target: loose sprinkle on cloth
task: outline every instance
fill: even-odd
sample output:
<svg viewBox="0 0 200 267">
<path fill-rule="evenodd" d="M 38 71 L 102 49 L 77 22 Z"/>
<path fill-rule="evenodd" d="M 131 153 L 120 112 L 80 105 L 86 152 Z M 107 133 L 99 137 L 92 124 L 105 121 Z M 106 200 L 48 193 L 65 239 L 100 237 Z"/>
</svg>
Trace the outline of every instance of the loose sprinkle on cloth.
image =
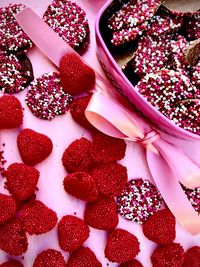
<svg viewBox="0 0 200 267">
<path fill-rule="evenodd" d="M 32 65 L 30 61 L 27 56 L 23 53 L 19 53 L 15 55 L 13 54 L 7 54 L 3 52 L 0 52 L 0 89 L 3 93 L 7 93 L 10 94 L 20 92 L 20 91 L 25 89 L 26 86 L 30 84 L 30 83 L 33 79 L 33 72 Z"/>
<path fill-rule="evenodd" d="M 89 35 L 89 26 L 85 11 L 78 5 L 76 3 L 66 0 L 54 0 L 48 7 L 43 16 L 44 21 L 61 37 L 69 44 L 72 48 L 77 49 L 86 41 Z"/>
<path fill-rule="evenodd" d="M 21 4 L 13 4 L 15 5 L 10 5 L 6 7 L 1 7 L 0 10 L 0 46 L 3 50 L 7 50 L 10 52 L 14 52 L 21 50 L 25 50 L 33 45 L 32 44 L 32 43 L 28 36 L 27 36 L 17 22 L 14 16 L 16 14 L 20 12 L 25 6 Z"/>
<path fill-rule="evenodd" d="M 60 84 L 60 77 L 58 73 L 54 72 L 49 72 L 34 80 L 30 85 L 27 92 L 25 101 L 28 106 L 34 115 L 42 119 L 51 120 L 57 115 L 64 114 L 68 109 L 71 102 L 73 98 L 68 94 L 64 92 Z"/>
<path fill-rule="evenodd" d="M 156 187 L 147 180 L 144 180 L 140 178 L 138 179 L 133 179 L 127 183 L 123 192 L 121 196 L 117 198 L 118 213 L 123 217 L 128 220 L 131 220 L 141 224 L 147 220 L 150 215 L 152 215 L 161 208 L 161 207 L 163 200 L 161 196 Z"/>
</svg>

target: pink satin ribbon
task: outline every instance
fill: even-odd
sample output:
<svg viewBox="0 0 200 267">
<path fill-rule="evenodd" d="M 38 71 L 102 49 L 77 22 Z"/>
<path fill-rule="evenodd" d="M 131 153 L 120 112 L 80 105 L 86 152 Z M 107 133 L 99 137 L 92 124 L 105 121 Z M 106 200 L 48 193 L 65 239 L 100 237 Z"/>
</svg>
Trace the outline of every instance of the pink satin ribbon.
<svg viewBox="0 0 200 267">
<path fill-rule="evenodd" d="M 136 113 L 127 109 L 115 100 L 111 99 L 108 95 L 106 97 L 101 91 L 94 93 L 88 106 L 85 113 L 88 120 L 99 130 L 113 137 L 114 137 L 141 143 L 146 149 L 146 156 L 149 168 L 153 178 L 166 204 L 181 224 L 186 229 L 194 235 L 200 233 L 200 218 L 193 208 L 182 188 L 178 181 L 180 181 L 185 185 L 191 187 L 200 185 L 200 170 L 181 150 L 161 138 L 157 131 L 153 129 Z"/>
<path fill-rule="evenodd" d="M 178 181 L 191 189 L 200 185 L 200 169 L 177 147 L 162 139 L 157 131 L 153 129 L 135 112 L 129 110 L 123 106 L 107 93 L 113 90 L 107 80 L 103 79 L 101 75 L 96 72 L 97 87 L 102 90 L 94 93 L 86 111 L 86 116 L 91 123 L 98 129 L 108 135 L 118 138 L 138 142 L 146 148 L 146 156 L 149 167 L 154 180 L 167 205 L 180 223 L 189 231 L 193 234 L 198 234 L 200 231 L 200 218 L 191 205 Z M 43 21 L 29 8 L 26 8 L 16 15 L 16 19 L 26 33 L 32 40 L 46 55 L 52 62 L 58 66 L 62 57 L 66 53 L 77 53 L 65 42 Z"/>
</svg>

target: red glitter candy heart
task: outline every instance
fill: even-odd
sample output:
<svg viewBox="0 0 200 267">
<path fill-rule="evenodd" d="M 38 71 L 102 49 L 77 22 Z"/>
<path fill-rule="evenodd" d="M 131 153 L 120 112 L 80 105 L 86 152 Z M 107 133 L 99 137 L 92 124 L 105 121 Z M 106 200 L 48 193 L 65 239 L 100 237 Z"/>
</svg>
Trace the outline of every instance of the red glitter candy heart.
<svg viewBox="0 0 200 267">
<path fill-rule="evenodd" d="M 90 154 L 91 148 L 92 143 L 87 139 L 83 137 L 80 139 L 78 139 L 72 142 L 67 148 L 64 152 L 62 157 L 62 161 L 63 165 L 68 172 L 85 171 L 87 171 L 89 167 L 90 167 L 92 163 L 92 159 Z"/>
<path fill-rule="evenodd" d="M 102 264 L 99 262 L 94 253 L 90 248 L 86 247 L 82 247 L 71 254 L 66 266 L 69 267 L 90 267 L 88 266 L 95 267 L 102 267 Z"/>
<path fill-rule="evenodd" d="M 24 267 L 24 265 L 20 262 L 16 260 L 10 260 L 8 261 L 1 264 L 0 263 L 0 267 Z"/>
<path fill-rule="evenodd" d="M 21 4 L 13 4 L 15 5 L 10 5 L 7 7 L 1 7 L 0 10 L 0 30 L 1 28 L 0 35 L 0 44 L 1 48 L 7 50 L 11 51 L 15 51 L 27 49 L 27 48 L 32 46 L 32 43 L 28 36 L 24 33 L 22 29 L 17 22 L 14 16 L 16 14 L 20 12 L 25 6 Z"/>
<path fill-rule="evenodd" d="M 90 100 L 91 96 L 92 95 L 88 95 L 83 97 L 75 99 L 71 105 L 70 108 L 70 112 L 72 117 L 77 123 L 86 128 L 90 130 L 94 130 L 93 126 L 92 126 L 86 118 L 85 113 L 85 111 Z"/>
<path fill-rule="evenodd" d="M 13 197 L 9 196 L 10 195 L 1 194 L 0 192 L 0 221 L 0 225 L 8 220 L 13 216 L 15 215 L 16 209 L 16 203 Z"/>
<path fill-rule="evenodd" d="M 146 237 L 150 240 L 156 243 L 161 244 L 167 244 L 173 242 L 176 236 L 175 222 L 175 218 L 172 213 L 169 210 L 165 209 L 157 212 L 148 218 L 146 222 L 143 225 L 143 232 Z"/>
<path fill-rule="evenodd" d="M 33 264 L 33 267 L 65 267 L 65 261 L 63 256 L 61 252 L 53 249 L 48 249 L 46 250 L 41 252 L 36 258 Z"/>
<path fill-rule="evenodd" d="M 53 145 L 51 139 L 47 136 L 43 134 L 37 132 L 30 129 L 23 129 L 19 134 L 17 138 L 17 143 L 20 154 L 22 159 L 25 164 L 32 166 L 43 161 L 44 160 L 51 154 L 53 147 Z"/>
<path fill-rule="evenodd" d="M 49 208 L 44 204 L 40 201 L 33 201 L 35 202 L 31 203 L 21 211 L 21 217 L 23 224 L 23 229 L 31 235 L 37 235 L 42 234 L 48 232 L 53 229 L 56 225 L 58 219 L 56 214 L 53 210 Z"/>
<path fill-rule="evenodd" d="M 75 197 L 84 201 L 91 202 L 96 200 L 98 196 L 98 190 L 95 183 L 93 178 L 88 173 L 84 172 L 75 172 L 66 176 L 63 182 L 64 188 L 67 193 Z"/>
<path fill-rule="evenodd" d="M 73 54 L 67 54 L 61 59 L 60 64 L 60 74 L 61 84 L 65 92 L 70 94 L 72 95 L 76 95 L 87 91 L 93 89 L 93 88 L 95 84 L 95 73 L 92 68 L 85 64 L 83 62 L 79 57 L 78 55 L 71 53 Z"/>
<path fill-rule="evenodd" d="M 110 260 L 108 261 L 114 262 L 123 263 L 134 259 L 136 255 L 140 252 L 140 245 L 138 240 L 136 236 L 123 229 L 116 229 L 109 235 L 105 249 L 105 256 Z"/>
<path fill-rule="evenodd" d="M 125 219 L 134 221 L 138 223 L 142 223 L 146 221 L 148 218 L 150 216 L 160 209 L 163 202 L 163 200 L 159 192 L 156 187 L 147 180 L 144 180 L 140 178 L 138 179 L 133 179 L 128 182 L 125 187 L 120 197 L 117 198 L 118 212 L 119 214 L 125 218 Z"/>
<path fill-rule="evenodd" d="M 18 200 L 22 201 L 26 199 L 35 193 L 37 182 L 38 184 L 39 176 L 40 175 L 38 170 L 32 167 L 26 165 L 22 163 L 12 163 L 8 168 L 5 174 L 7 180 L 6 185 L 10 193 Z"/>
<path fill-rule="evenodd" d="M 100 132 L 98 132 L 94 135 L 93 140 L 93 142 L 91 150 L 91 154 L 93 158 L 93 160 L 97 163 L 103 163 L 115 161 L 123 159 L 125 157 L 126 145 L 125 141 L 121 139 L 114 138 L 106 135 Z"/>
<path fill-rule="evenodd" d="M 26 252 L 28 248 L 28 241 L 25 233 L 22 227 L 22 224 L 20 220 L 15 218 L 13 219 L 8 221 L 0 226 L 0 249 L 9 254 L 14 256 L 18 256 Z"/>
<path fill-rule="evenodd" d="M 134 260 L 124 263 L 120 264 L 119 267 L 143 267 L 143 266 L 138 260 L 134 259 Z"/>
<path fill-rule="evenodd" d="M 194 246 L 190 248 L 186 251 L 185 256 L 185 257 L 182 267 L 200 267 L 200 247 L 198 246 Z"/>
<path fill-rule="evenodd" d="M 101 193 L 102 194 L 108 197 L 111 196 L 120 196 L 125 186 L 128 179 L 128 176 L 126 167 L 114 162 L 110 162 L 112 163 L 107 163 L 99 165 L 93 168 L 90 173 L 94 180 L 97 185 L 98 188 Z"/>
<path fill-rule="evenodd" d="M 182 266 L 184 259 L 184 250 L 182 246 L 180 244 L 176 243 L 170 243 L 172 244 L 162 245 L 157 247 L 153 253 L 151 257 L 151 259 L 153 267 L 176 267 L 182 267 Z"/>
<path fill-rule="evenodd" d="M 28 106 L 34 115 L 42 119 L 52 120 L 56 115 L 60 115 L 66 113 L 73 98 L 68 94 L 64 92 L 60 84 L 60 77 L 58 73 L 54 72 L 50 72 L 44 74 L 33 81 L 28 88 L 25 101 Z"/>
<path fill-rule="evenodd" d="M 83 220 L 77 217 L 69 215 L 65 215 L 67 216 L 62 217 L 58 224 L 58 234 L 59 244 L 62 250 L 69 252 L 75 251 L 76 250 L 82 246 L 84 242 L 88 239 L 90 231 L 88 226 L 87 226 Z"/>
<path fill-rule="evenodd" d="M 111 230 L 115 228 L 117 226 L 118 222 L 118 218 L 116 202 L 115 202 L 114 198 L 108 198 L 100 196 L 95 202 L 88 203 L 85 210 L 84 219 L 86 223 L 94 228 L 102 230 Z"/>
<path fill-rule="evenodd" d="M 74 49 L 80 49 L 80 46 L 87 46 L 87 40 L 89 37 L 89 26 L 85 11 L 78 5 L 74 2 L 67 0 L 54 0 L 47 8 L 43 16 L 44 21 L 65 41 Z"/>
<path fill-rule="evenodd" d="M 0 97 L 0 129 L 4 129 L 17 128 L 21 126 L 23 122 L 23 111 L 21 103 L 16 97 L 7 95 L 3 95 L 5 96 Z"/>
</svg>

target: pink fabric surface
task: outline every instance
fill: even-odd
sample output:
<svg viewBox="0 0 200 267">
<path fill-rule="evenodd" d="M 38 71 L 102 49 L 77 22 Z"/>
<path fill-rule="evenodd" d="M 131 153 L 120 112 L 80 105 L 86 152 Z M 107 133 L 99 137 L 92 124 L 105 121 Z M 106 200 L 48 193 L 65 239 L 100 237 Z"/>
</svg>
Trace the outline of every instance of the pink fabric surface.
<svg viewBox="0 0 200 267">
<path fill-rule="evenodd" d="M 63 215 L 77 213 L 78 217 L 83 217 L 84 207 L 85 204 L 66 194 L 63 188 L 62 183 L 66 173 L 61 163 L 61 157 L 64 150 L 74 139 L 79 138 L 83 136 L 91 138 L 90 133 L 87 132 L 73 121 L 69 113 L 58 117 L 50 122 L 39 119 L 33 116 L 24 101 L 26 90 L 15 95 L 22 101 L 25 111 L 25 115 L 23 128 L 31 128 L 42 133 L 46 134 L 52 139 L 54 146 L 53 153 L 43 163 L 36 165 L 41 174 L 38 186 L 40 191 L 37 194 L 37 198 L 56 211 L 60 220 Z M 121 161 L 128 169 L 129 179 L 136 177 L 151 179 L 145 157 L 145 150 L 138 144 L 129 141 L 125 159 Z M 89 64 L 102 72 L 96 57 L 96 49 L 94 31 L 94 27 L 95 15 L 100 7 L 106 0 L 76 0 L 85 10 L 90 23 L 91 37 L 91 43 L 84 57 Z M 32 266 L 32 263 L 37 254 L 43 250 L 49 248 L 59 249 L 57 238 L 57 232 L 55 228 L 52 232 L 38 236 L 29 236 L 29 250 L 24 256 L 23 264 L 27 267 Z M 143 236 L 141 226 L 136 223 L 127 221 L 120 217 L 119 227 L 126 229 L 137 236 L 141 245 L 141 251 L 137 258 L 143 263 L 144 267 L 151 267 L 150 256 L 156 245 Z M 118 266 L 118 264 L 110 263 L 104 256 L 104 249 L 106 241 L 106 232 L 97 230 L 91 228 L 91 235 L 85 244 L 93 250 L 104 267 L 111 266 Z M 7 166 L 11 163 L 21 161 L 16 144 L 16 139 L 20 129 L 15 130 L 4 130 L 0 132 L 0 136 L 1 144 L 5 142 L 5 157 L 7 161 Z M 35 78 L 46 72 L 56 69 L 50 61 L 35 47 L 27 53 L 33 64 Z M 166 136 L 169 140 L 182 148 L 184 152 L 190 156 L 196 163 L 200 165 L 200 142 L 178 140 L 178 139 Z M 181 243 L 186 249 L 194 245 L 200 245 L 200 235 L 193 236 L 187 232 L 177 223 L 177 236 L 175 241 Z M 52 1 L 42 0 L 44 1 L 36 0 L 32 1 L 28 0 L 22 0 L 21 2 L 32 8 L 41 17 L 47 6 Z M 5 6 L 11 3 L 19 3 L 19 1 L 9 0 L 1 0 L 0 5 Z M 4 180 L 0 178 L 0 191 L 6 193 L 4 186 Z M 0 251 L 0 263 L 6 259 L 6 254 Z M 66 260 L 68 257 L 68 253 L 62 252 Z"/>
</svg>

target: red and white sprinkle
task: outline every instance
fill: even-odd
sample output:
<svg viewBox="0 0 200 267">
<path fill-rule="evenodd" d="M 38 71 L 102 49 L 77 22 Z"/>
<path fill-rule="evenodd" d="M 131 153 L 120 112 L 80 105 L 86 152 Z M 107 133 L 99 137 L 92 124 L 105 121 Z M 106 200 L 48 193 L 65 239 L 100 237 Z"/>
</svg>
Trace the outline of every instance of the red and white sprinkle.
<svg viewBox="0 0 200 267">
<path fill-rule="evenodd" d="M 190 40 L 194 40 L 200 38 L 200 13 L 197 13 L 191 16 L 192 17 L 187 18 L 186 23 L 186 31 L 187 35 Z"/>
<path fill-rule="evenodd" d="M 0 10 L 0 47 L 4 50 L 8 50 L 12 52 L 12 51 L 25 50 L 33 45 L 32 44 L 32 43 L 28 36 L 27 36 L 17 22 L 14 17 L 14 15 L 20 12 L 25 6 L 21 4 L 13 4 L 15 5 L 10 5 L 7 7 L 1 7 Z"/>
<path fill-rule="evenodd" d="M 121 196 L 117 198 L 118 213 L 123 217 L 128 220 L 132 220 L 133 221 L 141 224 L 147 220 L 149 216 L 153 215 L 156 211 L 160 209 L 163 202 L 163 200 L 161 196 L 156 187 L 147 180 L 144 180 L 140 178 L 138 179 L 134 179 L 130 181 L 126 184 L 125 188 L 123 191 Z"/>
<path fill-rule="evenodd" d="M 63 114 L 69 109 L 69 105 L 72 101 L 72 97 L 68 94 L 64 92 L 60 84 L 60 77 L 58 73 L 54 72 L 49 72 L 34 80 L 30 85 L 27 92 L 25 101 L 28 106 L 34 115 L 42 119 L 51 120 L 57 115 Z"/>
<path fill-rule="evenodd" d="M 183 186 L 183 188 L 188 198 L 196 212 L 198 212 L 199 215 L 200 213 L 200 187 L 194 189 L 190 189 Z"/>
</svg>

